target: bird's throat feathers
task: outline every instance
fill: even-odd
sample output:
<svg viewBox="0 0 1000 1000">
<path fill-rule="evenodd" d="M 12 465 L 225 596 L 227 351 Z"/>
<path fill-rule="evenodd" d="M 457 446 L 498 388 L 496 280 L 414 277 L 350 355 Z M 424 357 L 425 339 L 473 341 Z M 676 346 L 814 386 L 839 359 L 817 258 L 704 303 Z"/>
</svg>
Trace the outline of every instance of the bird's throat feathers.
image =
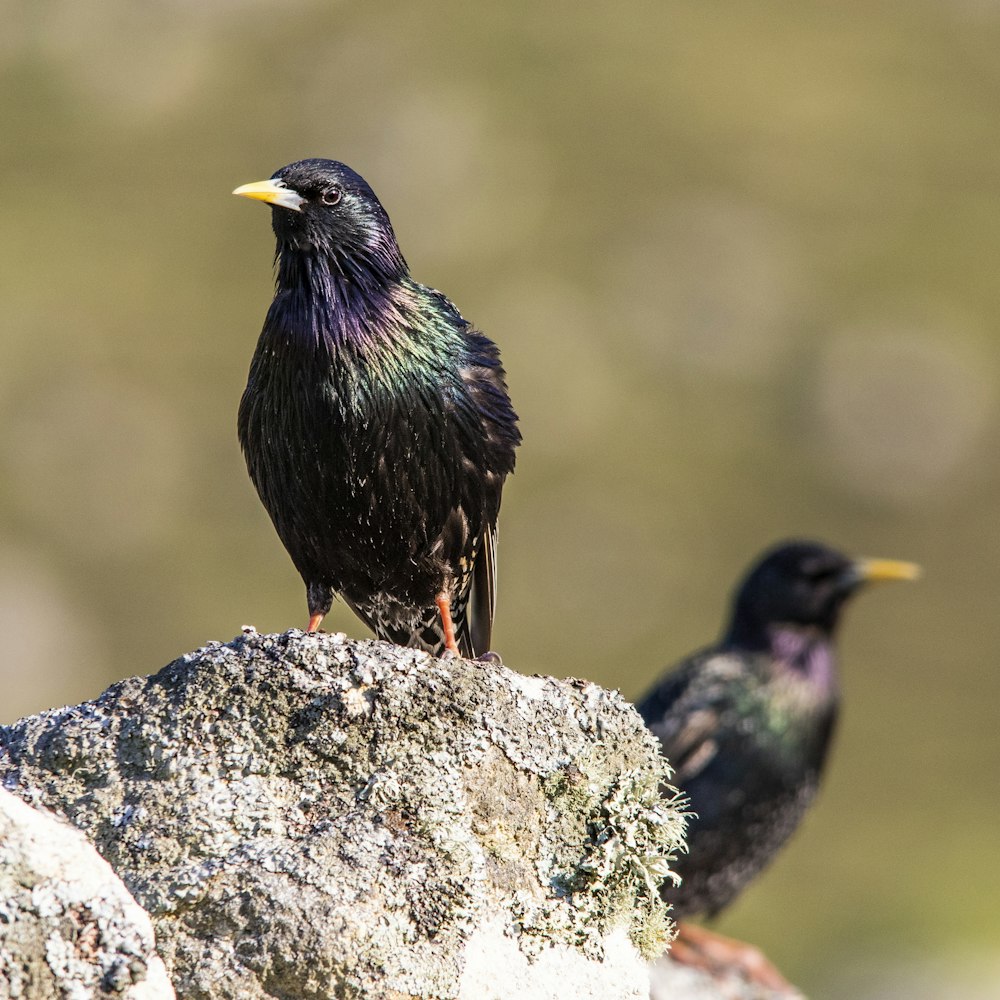
<svg viewBox="0 0 1000 1000">
<path fill-rule="evenodd" d="M 787 671 L 803 679 L 815 691 L 831 695 L 836 694 L 838 684 L 837 679 L 835 651 L 829 637 L 816 630 L 791 626 L 773 625 L 768 629 L 770 652 L 779 670 Z"/>
<path fill-rule="evenodd" d="M 768 669 L 772 680 L 782 682 L 787 681 L 793 686 L 801 684 L 817 693 L 836 696 L 838 685 L 835 648 L 832 638 L 825 629 L 796 623 L 773 622 L 750 629 L 733 627 L 722 642 L 724 646 L 748 651 L 760 657 L 756 662 L 769 664 Z"/>
<path fill-rule="evenodd" d="M 415 287 L 409 278 L 405 262 L 399 253 L 374 254 L 368 258 L 344 257 L 317 249 L 301 250 L 279 246 L 277 257 L 276 294 L 266 325 L 279 336 L 307 341 L 302 346 L 352 347 L 362 352 L 382 346 L 405 328 L 416 305 Z"/>
</svg>

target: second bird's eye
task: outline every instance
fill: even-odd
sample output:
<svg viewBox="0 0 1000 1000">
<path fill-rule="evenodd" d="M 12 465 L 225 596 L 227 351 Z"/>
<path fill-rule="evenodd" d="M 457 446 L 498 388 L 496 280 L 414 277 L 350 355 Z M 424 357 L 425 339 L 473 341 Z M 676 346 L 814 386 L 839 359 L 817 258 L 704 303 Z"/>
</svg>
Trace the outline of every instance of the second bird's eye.
<svg viewBox="0 0 1000 1000">
<path fill-rule="evenodd" d="M 322 202 L 327 205 L 336 205 L 342 199 L 342 190 L 338 187 L 334 186 L 323 191 L 320 196 Z"/>
<path fill-rule="evenodd" d="M 810 581 L 816 584 L 822 583 L 833 580 L 840 574 L 838 568 L 827 566 L 809 568 L 807 574 Z"/>
</svg>

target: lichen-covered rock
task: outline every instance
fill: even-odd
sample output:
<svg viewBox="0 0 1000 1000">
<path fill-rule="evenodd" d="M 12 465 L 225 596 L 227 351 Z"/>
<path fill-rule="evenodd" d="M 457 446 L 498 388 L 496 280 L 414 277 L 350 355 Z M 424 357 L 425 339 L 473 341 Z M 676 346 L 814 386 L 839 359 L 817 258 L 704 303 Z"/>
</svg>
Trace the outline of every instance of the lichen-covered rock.
<svg viewBox="0 0 1000 1000">
<path fill-rule="evenodd" d="M 350 642 L 340 635 L 261 635 L 248 629 L 241 638 L 182 657 L 153 677 L 124 680 L 91 703 L 34 716 L 0 731 L 0 776 L 15 794 L 59 811 L 88 835 L 153 918 L 162 955 L 180 995 L 189 1000 L 353 997 L 647 997 L 649 984 L 643 960 L 663 951 L 671 928 L 657 890 L 684 832 L 681 811 L 659 793 L 666 772 L 655 741 L 623 698 L 589 683 L 520 676 L 497 664 L 445 659 L 377 642 Z"/>
<path fill-rule="evenodd" d="M 19 1000 L 173 1000 L 174 993 L 161 960 L 155 955 L 153 930 L 148 915 L 137 905 L 114 872 L 79 831 L 0 789 L 0 997 Z"/>
</svg>

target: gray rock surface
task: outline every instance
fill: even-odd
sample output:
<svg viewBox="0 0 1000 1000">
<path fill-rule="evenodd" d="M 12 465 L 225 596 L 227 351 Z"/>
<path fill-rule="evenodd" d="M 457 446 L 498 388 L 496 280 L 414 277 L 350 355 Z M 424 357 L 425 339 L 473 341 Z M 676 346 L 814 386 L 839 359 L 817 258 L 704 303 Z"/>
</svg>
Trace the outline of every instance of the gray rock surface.
<svg viewBox="0 0 1000 1000">
<path fill-rule="evenodd" d="M 0 789 L 0 998 L 24 1000 L 173 1000 L 174 993 L 162 962 L 155 953 L 153 929 L 148 916 L 132 898 L 120 880 L 78 830 L 48 814 L 32 808 L 13 795 Z"/>
<path fill-rule="evenodd" d="M 671 926 L 656 891 L 684 832 L 679 808 L 659 794 L 666 767 L 637 714 L 621 697 L 588 683 L 521 676 L 497 664 L 438 659 L 383 643 L 347 641 L 342 635 L 259 635 L 249 630 L 230 644 L 214 644 L 173 662 L 154 677 L 123 680 L 93 702 L 28 718 L 0 731 L 0 772 L 6 787 L 27 801 L 55 809 L 84 831 L 154 919 L 160 950 L 179 994 L 189 1000 L 224 998 L 428 997 L 646 998 L 649 990 L 645 961 L 663 951 Z"/>
</svg>

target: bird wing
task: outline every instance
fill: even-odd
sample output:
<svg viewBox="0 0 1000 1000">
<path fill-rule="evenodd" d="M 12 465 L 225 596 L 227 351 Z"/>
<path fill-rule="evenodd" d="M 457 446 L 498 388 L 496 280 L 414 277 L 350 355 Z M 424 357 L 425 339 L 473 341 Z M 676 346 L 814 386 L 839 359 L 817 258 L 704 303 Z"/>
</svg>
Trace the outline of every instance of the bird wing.
<svg viewBox="0 0 1000 1000">
<path fill-rule="evenodd" d="M 475 655 L 481 655 L 489 650 L 496 603 L 497 559 L 497 546 L 498 534 L 496 524 L 487 524 L 480 543 L 480 549 L 475 559 L 468 615 L 468 626 L 472 650 Z"/>
<path fill-rule="evenodd" d="M 661 680 L 636 706 L 648 727 L 660 740 L 663 752 L 674 769 L 676 782 L 682 787 L 704 771 L 715 757 L 718 750 L 717 736 L 724 717 L 732 711 L 731 685 L 734 674 L 743 672 L 739 663 L 734 657 L 709 653 L 697 654 Z"/>
</svg>

